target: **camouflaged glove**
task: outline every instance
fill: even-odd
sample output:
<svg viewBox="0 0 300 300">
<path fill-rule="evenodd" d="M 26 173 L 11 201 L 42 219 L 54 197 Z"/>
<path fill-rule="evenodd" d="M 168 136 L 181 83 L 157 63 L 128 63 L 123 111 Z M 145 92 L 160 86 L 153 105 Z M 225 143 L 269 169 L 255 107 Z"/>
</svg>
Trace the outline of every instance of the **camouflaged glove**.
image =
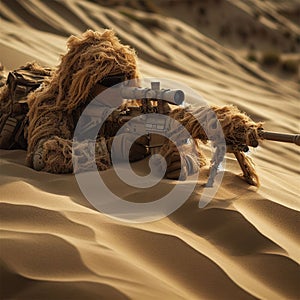
<svg viewBox="0 0 300 300">
<path fill-rule="evenodd" d="M 164 158 L 166 162 L 166 169 L 165 178 L 179 180 L 186 180 L 187 176 L 194 174 L 198 171 L 201 165 L 196 151 L 193 144 L 187 144 L 177 147 L 173 143 L 169 142 L 162 147 L 159 153 L 163 158 L 155 160 L 155 164 L 158 168 L 162 166 L 161 161 Z M 183 158 L 182 163 L 181 162 L 180 155 L 179 150 Z"/>
<path fill-rule="evenodd" d="M 111 153 L 112 147 L 113 142 L 116 151 L 115 156 L 118 160 L 123 161 L 128 160 L 128 156 L 127 158 L 125 153 L 129 151 L 129 161 L 132 162 L 140 160 L 144 158 L 148 155 L 148 150 L 147 146 L 149 141 L 147 137 L 145 136 L 138 137 L 134 134 L 128 133 L 123 133 L 111 138 L 107 139 L 107 147 L 109 152 Z"/>
</svg>

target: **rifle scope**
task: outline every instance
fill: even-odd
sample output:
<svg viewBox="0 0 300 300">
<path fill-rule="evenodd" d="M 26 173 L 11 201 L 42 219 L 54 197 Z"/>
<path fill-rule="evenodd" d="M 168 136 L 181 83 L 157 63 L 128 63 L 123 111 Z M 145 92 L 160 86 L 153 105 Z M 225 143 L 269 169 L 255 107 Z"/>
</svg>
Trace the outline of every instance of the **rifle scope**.
<svg viewBox="0 0 300 300">
<path fill-rule="evenodd" d="M 147 88 L 131 87 L 123 86 L 121 89 L 121 94 L 122 98 L 127 99 L 142 99 L 159 100 L 163 100 L 171 103 L 177 105 L 179 105 L 183 103 L 185 96 L 183 91 L 182 90 L 160 89 L 160 83 L 158 82 L 151 82 L 151 88 Z"/>
</svg>

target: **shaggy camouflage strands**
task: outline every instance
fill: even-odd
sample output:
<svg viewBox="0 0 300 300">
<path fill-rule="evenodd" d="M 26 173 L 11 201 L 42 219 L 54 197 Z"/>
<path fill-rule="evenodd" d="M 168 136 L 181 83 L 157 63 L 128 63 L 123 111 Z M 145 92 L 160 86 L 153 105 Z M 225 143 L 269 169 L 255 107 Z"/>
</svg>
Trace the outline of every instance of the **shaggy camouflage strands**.
<svg viewBox="0 0 300 300">
<path fill-rule="evenodd" d="M 67 42 L 68 52 L 62 57 L 61 62 L 56 71 L 51 78 L 49 84 L 42 89 L 31 94 L 28 99 L 29 109 L 28 148 L 27 163 L 33 167 L 33 156 L 38 144 L 42 140 L 46 141 L 43 145 L 39 145 L 42 149 L 42 156 L 45 163 L 44 171 L 55 172 L 63 173 L 72 171 L 71 163 L 72 157 L 71 151 L 66 151 L 73 137 L 76 124 L 81 113 L 87 104 L 92 100 L 90 94 L 97 83 L 107 76 L 121 73 L 126 75 L 126 79 L 138 78 L 135 51 L 128 46 L 122 45 L 118 39 L 111 30 L 106 30 L 102 33 L 88 30 L 79 37 L 71 36 Z"/>
<path fill-rule="evenodd" d="M 72 148 L 74 131 L 80 115 L 95 95 L 100 92 L 98 83 L 109 76 L 123 74 L 125 79 L 139 78 L 135 51 L 128 46 L 122 45 L 118 39 L 111 30 L 106 30 L 102 33 L 88 30 L 79 37 L 71 36 L 67 42 L 68 52 L 62 57 L 60 65 L 53 71 L 40 88 L 30 93 L 27 100 L 29 113 L 27 164 L 35 169 L 56 173 L 65 173 L 83 171 L 82 168 L 89 168 L 93 159 L 89 145 L 95 144 L 88 140 L 80 142 L 76 141 Z M 256 123 L 234 106 L 223 106 L 176 108 L 170 112 L 170 116 L 180 122 L 187 130 L 195 140 L 195 150 L 198 156 L 195 160 L 195 165 L 199 168 L 206 164 L 206 158 L 200 147 L 200 142 L 212 141 L 212 145 L 217 147 L 211 162 L 212 169 L 215 173 L 225 154 L 226 150 L 233 152 L 241 165 L 245 179 L 251 184 L 258 185 L 259 181 L 251 160 L 243 153 L 249 146 L 258 147 L 259 132 L 262 128 L 262 123 Z M 115 134 L 117 128 L 111 125 L 121 126 L 117 118 L 101 131 L 96 142 L 95 160 L 99 170 L 105 170 L 111 166 L 109 148 L 106 141 Z M 161 155 L 172 160 L 179 156 L 173 150 L 169 141 L 161 148 Z M 7 85 L 1 89 L 1 110 L 6 109 L 7 102 L 2 100 L 10 95 Z M 184 144 L 187 138 L 175 129 L 172 138 Z M 46 72 L 46 70 L 35 64 L 28 64 L 29 71 Z M 221 139 L 220 132 L 223 132 L 227 146 L 219 147 L 217 142 Z M 141 105 L 140 100 L 131 100 L 136 105 Z M 121 107 L 126 110 L 126 103 Z M 214 176 L 210 178 L 212 185 Z"/>
<path fill-rule="evenodd" d="M 221 107 L 215 106 L 194 107 L 190 107 L 186 109 L 178 108 L 172 111 L 170 115 L 184 126 L 190 133 L 194 139 L 198 139 L 205 143 L 209 140 L 216 143 L 222 138 L 218 136 L 221 131 L 218 129 L 217 118 L 220 123 L 226 144 L 228 148 L 228 152 L 238 152 L 239 157 L 243 162 L 243 166 L 247 171 L 249 178 L 246 178 L 247 182 L 253 185 L 259 186 L 259 179 L 254 167 L 252 160 L 241 151 L 248 148 L 244 146 L 258 147 L 259 143 L 258 142 L 260 138 L 259 133 L 262 128 L 263 122 L 255 123 L 250 117 L 243 113 L 236 107 L 231 105 Z M 212 158 L 212 164 L 217 163 L 213 160 L 218 160 L 217 164 L 222 161 L 222 157 Z M 175 137 L 177 134 L 177 139 L 180 139 L 180 133 L 173 132 Z M 199 152 L 199 154 L 203 156 L 204 154 Z"/>
<path fill-rule="evenodd" d="M 247 145 L 253 147 L 258 147 L 259 134 L 259 130 L 262 129 L 262 123 L 255 123 L 250 117 L 243 113 L 236 107 L 232 105 L 228 105 L 222 107 L 216 106 L 190 107 L 186 109 L 181 108 L 177 108 L 170 113 L 170 116 L 180 122 L 190 133 L 193 138 L 197 138 L 205 142 L 210 139 L 207 134 L 213 135 L 218 133 L 216 121 L 218 119 L 222 128 L 226 144 L 231 145 Z M 214 140 L 219 137 L 214 136 Z"/>
</svg>

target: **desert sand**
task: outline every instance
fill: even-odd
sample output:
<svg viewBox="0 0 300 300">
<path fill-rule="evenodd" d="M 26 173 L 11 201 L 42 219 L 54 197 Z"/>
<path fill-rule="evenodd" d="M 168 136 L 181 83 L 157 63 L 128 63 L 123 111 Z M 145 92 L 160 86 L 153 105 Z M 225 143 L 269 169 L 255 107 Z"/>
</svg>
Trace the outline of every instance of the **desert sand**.
<svg viewBox="0 0 300 300">
<path fill-rule="evenodd" d="M 263 141 L 259 147 L 251 152 L 261 183 L 259 188 L 248 185 L 240 176 L 241 171 L 233 156 L 228 155 L 224 178 L 214 199 L 204 208 L 199 208 L 198 203 L 209 169 L 204 168 L 194 191 L 185 204 L 169 216 L 155 222 L 135 224 L 115 220 L 96 210 L 83 196 L 73 174 L 59 175 L 36 171 L 25 166 L 26 152 L 21 150 L 0 150 L 1 250 L 1 299 L 228 299 L 300 299 L 299 244 L 300 207 L 299 192 L 299 148 L 292 144 Z M 89 28 L 101 31 L 105 28 L 113 28 L 123 42 L 136 48 L 141 72 L 144 76 L 168 78 L 182 82 L 197 91 L 212 105 L 234 104 L 247 113 L 256 121 L 264 121 L 267 130 L 295 133 L 299 132 L 299 73 L 286 76 L 276 69 L 268 70 L 246 59 L 245 43 L 238 35 L 218 36 L 223 23 L 238 27 L 258 29 L 239 36 L 256 45 L 255 50 L 261 51 L 275 45 L 286 56 L 299 58 L 299 45 L 300 27 L 294 12 L 298 1 L 203 1 L 203 7 L 196 1 L 128 1 L 121 7 L 116 5 L 126 1 L 83 1 L 75 0 L 66 1 L 2 0 L 1 4 L 0 61 L 8 71 L 33 60 L 52 66 L 57 65 L 61 54 L 66 52 L 65 41 L 70 34 L 79 34 Z M 124 199 L 140 202 L 143 197 L 143 192 L 123 183 L 111 169 L 101 174 Z M 163 180 L 157 188 L 166 192 L 176 185 L 177 181 Z M 140 162 L 135 165 L 139 172 L 143 172 L 146 162 Z M 289 41 L 286 32 L 293 37 L 298 37 L 298 44 Z"/>
</svg>

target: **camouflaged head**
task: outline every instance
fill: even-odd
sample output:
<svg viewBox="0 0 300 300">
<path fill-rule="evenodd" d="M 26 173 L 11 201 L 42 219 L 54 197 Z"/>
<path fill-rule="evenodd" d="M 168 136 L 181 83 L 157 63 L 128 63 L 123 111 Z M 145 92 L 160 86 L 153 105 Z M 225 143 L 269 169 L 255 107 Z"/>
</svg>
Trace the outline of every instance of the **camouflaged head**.
<svg viewBox="0 0 300 300">
<path fill-rule="evenodd" d="M 56 106 L 63 105 L 70 111 L 87 100 L 90 92 L 96 84 L 100 82 L 107 77 L 118 74 L 123 74 L 125 79 L 129 79 L 138 78 L 137 61 L 136 55 L 134 50 L 128 46 L 121 43 L 112 30 L 105 30 L 101 33 L 96 31 L 88 30 L 79 37 L 71 36 L 67 42 L 68 51 L 63 57 L 53 80 L 52 85 L 57 86 L 58 93 L 56 97 Z"/>
</svg>

